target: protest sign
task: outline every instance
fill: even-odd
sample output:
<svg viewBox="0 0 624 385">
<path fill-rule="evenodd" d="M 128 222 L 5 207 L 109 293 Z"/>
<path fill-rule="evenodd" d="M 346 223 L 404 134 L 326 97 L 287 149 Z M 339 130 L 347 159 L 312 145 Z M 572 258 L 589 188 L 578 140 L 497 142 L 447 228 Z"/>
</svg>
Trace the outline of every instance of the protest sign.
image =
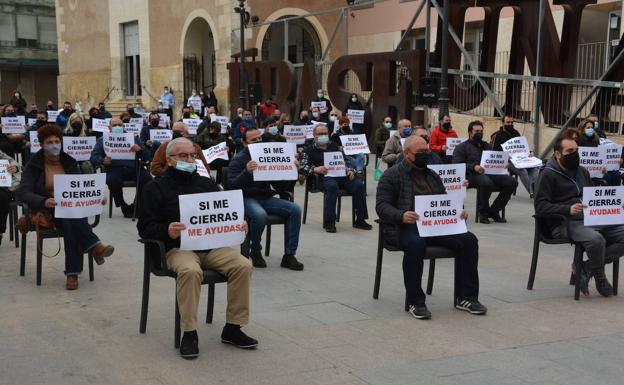
<svg viewBox="0 0 624 385">
<path fill-rule="evenodd" d="M 115 134 L 107 132 L 103 132 L 103 145 L 106 155 L 115 160 L 131 160 L 135 159 L 135 153 L 130 149 L 134 144 L 134 135 L 130 133 L 121 133 Z"/>
<path fill-rule="evenodd" d="M 465 220 L 461 219 L 461 215 L 463 208 L 464 198 L 464 194 L 440 194 L 436 195 L 421 195 L 415 196 L 415 211 L 419 216 L 417 223 L 418 232 L 421 237 L 426 237 L 448 235 L 458 234 L 467 232 Z"/>
<path fill-rule="evenodd" d="M 446 140 L 446 147 L 447 145 L 446 154 L 448 156 L 452 156 L 456 146 L 463 142 L 467 140 L 467 138 L 453 138 L 447 137 Z"/>
<path fill-rule="evenodd" d="M 9 165 L 9 161 L 4 159 L 0 159 L 0 187 L 10 187 L 12 183 L 12 177 L 8 170 Z"/>
<path fill-rule="evenodd" d="M 183 123 L 187 126 L 189 135 L 197 135 L 197 129 L 201 122 L 201 119 L 183 119 Z"/>
<path fill-rule="evenodd" d="M 60 174 L 54 175 L 54 199 L 57 204 L 54 211 L 55 218 L 84 218 L 101 214 L 103 207 L 102 201 L 105 197 L 106 177 L 106 173 L 99 173 L 95 174 Z"/>
<path fill-rule="evenodd" d="M 465 191 L 467 186 L 464 186 L 466 171 L 466 167 L 465 163 L 460 163 L 458 164 L 449 164 L 427 165 L 427 167 L 437 173 L 441 179 L 447 192 Z"/>
<path fill-rule="evenodd" d="M 48 110 L 47 113 L 47 121 L 50 122 L 56 122 L 57 116 L 58 118 L 59 111 L 53 110 Z"/>
<path fill-rule="evenodd" d="M 315 108 L 319 108 L 321 114 L 327 113 L 328 109 L 326 101 L 312 101 L 311 104 L 311 109 L 317 107 Z"/>
<path fill-rule="evenodd" d="M 132 133 L 133 135 L 138 136 L 140 133 L 143 126 L 141 123 L 131 122 L 129 123 L 123 123 L 124 132 L 128 133 Z"/>
<path fill-rule="evenodd" d="M 622 145 L 612 142 L 599 146 L 605 148 L 606 152 L 606 165 L 607 171 L 615 171 L 620 169 L 620 162 L 622 158 Z"/>
<path fill-rule="evenodd" d="M 193 111 L 199 113 L 200 110 L 201 112 L 201 99 L 199 98 L 189 98 L 189 104 L 193 107 Z M 191 99 L 193 100 L 190 100 Z"/>
<path fill-rule="evenodd" d="M 248 146 L 251 157 L 258 165 L 257 169 L 253 173 L 254 181 L 267 181 L 290 180 L 298 180 L 298 173 L 295 164 L 295 156 L 296 146 L 292 143 L 255 143 Z"/>
<path fill-rule="evenodd" d="M 347 112 L 347 116 L 351 123 L 359 124 L 363 124 L 364 122 L 365 111 L 363 110 L 348 109 Z"/>
<path fill-rule="evenodd" d="M 506 152 L 502 151 L 486 151 L 483 151 L 480 166 L 485 169 L 485 174 L 492 175 L 508 175 L 508 171 L 507 168 L 509 160 L 509 156 Z"/>
<path fill-rule="evenodd" d="M 155 141 L 161 142 L 170 141 L 172 138 L 172 131 L 168 129 L 151 129 L 149 130 L 150 136 L 150 140 Z"/>
<path fill-rule="evenodd" d="M 346 177 L 346 164 L 342 152 L 324 152 L 324 166 L 329 171 L 324 175 L 327 177 Z"/>
<path fill-rule="evenodd" d="M 110 131 L 109 129 L 109 125 L 110 119 L 104 119 L 92 118 L 92 131 L 105 133 Z"/>
<path fill-rule="evenodd" d="M 37 119 L 35 118 L 28 118 L 27 121 L 27 125 L 30 127 L 36 126 L 35 125 L 37 121 Z"/>
<path fill-rule="evenodd" d="M 65 136 L 63 139 L 63 150 L 64 152 L 78 161 L 85 161 L 89 160 L 93 149 L 96 143 L 96 137 L 72 137 Z"/>
<path fill-rule="evenodd" d="M 227 116 L 221 116 L 213 115 L 215 116 L 211 116 L 211 122 L 214 121 L 219 122 L 221 125 L 221 133 L 225 135 L 228 131 L 229 119 Z"/>
<path fill-rule="evenodd" d="M 16 117 L 2 117 L 0 121 L 2 125 L 2 134 L 23 134 L 25 131 L 25 125 L 26 125 L 24 116 L 18 116 Z"/>
<path fill-rule="evenodd" d="M 242 190 L 227 191 L 184 195 L 179 196 L 180 222 L 186 225 L 186 229 L 181 232 L 181 241 L 180 250 L 205 250 L 223 247 L 239 245 L 243 242 L 245 237 L 244 224 L 244 208 Z"/>
<path fill-rule="evenodd" d="M 315 124 L 303 126 L 305 128 L 306 134 L 306 139 L 313 139 L 314 137 L 314 128 L 318 125 L 322 125 L 326 126 L 326 124 L 322 122 L 317 123 L 319 124 Z"/>
<path fill-rule="evenodd" d="M 209 172 L 206 168 L 202 160 L 200 159 L 196 159 L 195 161 L 197 169 L 197 173 L 201 176 L 210 178 L 211 177 Z"/>
<path fill-rule="evenodd" d="M 543 161 L 538 158 L 530 156 L 526 157 L 524 156 L 518 155 L 509 159 L 513 165 L 518 169 L 534 168 L 543 166 Z"/>
<path fill-rule="evenodd" d="M 502 149 L 509 154 L 509 157 L 512 158 L 519 156 L 530 157 L 530 152 L 528 142 L 526 138 L 522 136 L 518 136 L 520 137 L 515 137 L 510 139 L 502 144 L 501 145 Z"/>
<path fill-rule="evenodd" d="M 603 170 L 606 165 L 606 149 L 603 147 L 578 147 L 578 150 L 580 158 L 580 165 L 587 169 L 590 173 L 590 177 L 595 178 L 603 178 Z"/>
<path fill-rule="evenodd" d="M 204 157 L 206 158 L 206 162 L 209 164 L 217 159 L 221 159 L 228 160 L 229 158 L 228 153 L 228 149 L 225 141 L 224 141 L 203 151 Z"/>
<path fill-rule="evenodd" d="M 41 148 L 41 146 L 38 140 L 37 131 L 29 131 L 30 143 L 30 153 L 34 153 L 38 152 Z"/>
<path fill-rule="evenodd" d="M 287 141 L 288 142 L 298 144 L 304 144 L 306 139 L 306 126 L 285 125 L 284 128 L 283 134 Z"/>
<path fill-rule="evenodd" d="M 159 122 L 159 127 L 162 128 L 169 128 L 170 124 L 170 117 L 165 113 L 158 113 L 159 117 L 160 117 Z"/>
<path fill-rule="evenodd" d="M 583 199 L 582 203 L 587 207 L 583 207 L 584 221 L 584 226 L 596 226 L 607 225 L 624 224 L 624 211 L 623 207 L 624 197 L 624 186 L 606 186 L 602 187 L 583 187 Z"/>
<path fill-rule="evenodd" d="M 142 127 L 144 123 L 144 120 L 148 117 L 146 116 L 145 118 L 141 117 L 142 118 L 131 118 L 129 119 L 129 123 L 138 125 Z M 149 113 L 145 113 L 148 115 L 149 115 Z M 141 114 L 142 116 L 144 115 L 142 114 Z"/>
<path fill-rule="evenodd" d="M 365 154 L 369 154 L 370 152 L 365 133 L 357 135 L 344 135 L 340 136 L 341 141 L 343 146 L 343 151 L 345 155 Z"/>
</svg>

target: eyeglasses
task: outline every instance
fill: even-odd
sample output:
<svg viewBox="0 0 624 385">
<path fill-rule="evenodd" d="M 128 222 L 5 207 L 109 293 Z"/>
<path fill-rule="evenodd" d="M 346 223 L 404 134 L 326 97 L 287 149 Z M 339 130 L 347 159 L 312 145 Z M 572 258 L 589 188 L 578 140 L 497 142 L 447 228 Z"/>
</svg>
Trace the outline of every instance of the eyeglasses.
<svg viewBox="0 0 624 385">
<path fill-rule="evenodd" d="M 176 154 L 172 154 L 171 157 L 178 157 L 181 159 L 187 159 L 191 158 L 195 160 L 196 159 L 198 158 L 198 154 L 194 153 L 180 153 Z"/>
</svg>

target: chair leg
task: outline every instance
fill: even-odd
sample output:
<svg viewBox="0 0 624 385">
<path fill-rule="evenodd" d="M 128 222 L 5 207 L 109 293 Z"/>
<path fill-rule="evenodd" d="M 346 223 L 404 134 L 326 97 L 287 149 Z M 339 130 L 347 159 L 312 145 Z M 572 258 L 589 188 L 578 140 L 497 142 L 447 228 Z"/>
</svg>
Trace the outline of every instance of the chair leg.
<svg viewBox="0 0 624 385">
<path fill-rule="evenodd" d="M 404 310 L 406 313 L 409 309 L 409 307 L 407 294 L 406 292 L 404 303 Z"/>
<path fill-rule="evenodd" d="M 454 297 L 453 302 L 455 307 L 459 298 L 459 292 L 460 286 L 459 281 L 460 277 L 459 270 L 459 263 L 455 257 L 454 260 Z"/>
<path fill-rule="evenodd" d="M 614 296 L 617 296 L 618 287 L 619 275 L 619 257 L 614 260 L 612 265 L 613 273 L 613 284 L 612 282 Z"/>
<path fill-rule="evenodd" d="M 14 234 L 15 222 L 16 214 L 13 212 L 17 210 L 13 207 L 11 207 L 10 206 L 8 218 L 9 216 L 9 239 L 12 243 L 14 240 Z"/>
<path fill-rule="evenodd" d="M 213 320 L 214 301 L 215 291 L 215 283 L 214 285 L 213 283 L 208 285 L 208 289 L 207 308 L 206 323 L 211 324 Z"/>
<path fill-rule="evenodd" d="M 20 245 L 19 240 L 19 232 L 15 225 L 16 225 L 18 218 L 18 213 L 17 208 L 15 208 L 14 215 L 14 224 L 13 229 L 15 241 L 15 247 L 18 248 L 19 248 Z"/>
<path fill-rule="evenodd" d="M 306 184 L 304 196 L 304 206 L 302 220 L 302 224 L 306 224 L 307 215 L 308 205 L 309 192 L 307 183 L 309 183 L 306 180 Z"/>
<path fill-rule="evenodd" d="M 88 255 L 88 261 L 89 277 L 89 281 L 94 281 L 94 274 L 93 261 L 93 257 L 90 255 Z"/>
<path fill-rule="evenodd" d="M 506 219 L 506 207 L 503 207 L 501 215 L 502 219 Z"/>
<path fill-rule="evenodd" d="M 177 298 L 177 292 L 176 290 L 175 303 L 175 320 L 174 341 L 174 346 L 177 350 L 180 346 L 180 339 L 181 335 L 180 326 L 180 316 L 178 303 Z"/>
<path fill-rule="evenodd" d="M 336 218 L 336 223 L 340 222 L 341 205 L 342 197 L 339 195 L 337 199 Z"/>
<path fill-rule="evenodd" d="M 266 236 L 265 249 L 265 256 L 269 256 L 270 254 L 271 236 L 271 229 L 272 227 L 269 223 L 267 226 Z"/>
<path fill-rule="evenodd" d="M 24 276 L 25 274 L 25 269 L 26 249 L 26 233 L 25 233 L 21 235 L 22 239 L 21 247 L 20 252 L 20 276 Z"/>
<path fill-rule="evenodd" d="M 478 223 L 479 221 L 479 190 L 477 187 L 476 192 L 476 196 L 475 213 L 475 223 Z"/>
<path fill-rule="evenodd" d="M 140 333 L 144 334 L 146 331 L 147 315 L 148 313 L 150 280 L 149 257 L 146 255 L 144 259 L 144 267 L 143 282 L 142 299 L 140 321 Z"/>
<path fill-rule="evenodd" d="M 431 258 L 429 261 L 429 268 L 428 281 L 427 285 L 426 292 L 427 295 L 431 295 L 434 281 L 435 267 L 435 262 L 436 264 L 435 258 Z"/>
<path fill-rule="evenodd" d="M 250 242 L 248 234 L 245 238 L 244 242 L 240 245 L 241 254 L 247 258 L 249 258 L 250 250 Z"/>
<path fill-rule="evenodd" d="M 36 282 L 37 286 L 41 286 L 42 265 L 42 254 L 43 240 L 38 237 L 37 238 L 37 242 L 36 273 Z"/>
<path fill-rule="evenodd" d="M 574 261 L 575 269 L 578 273 L 581 271 L 583 267 L 582 264 L 583 250 L 580 245 L 575 245 L 574 257 Z M 580 280 L 581 274 L 575 274 L 575 284 L 574 299 L 578 301 L 580 297 Z"/>
<path fill-rule="evenodd" d="M 529 277 L 527 285 L 527 290 L 532 290 L 533 288 L 537 265 L 538 260 L 539 248 L 539 235 L 536 229 L 536 233 L 534 237 L 533 252 L 531 264 Z"/>
<path fill-rule="evenodd" d="M 137 209 L 139 198 L 138 194 L 139 194 L 138 190 L 139 182 L 139 176 L 137 176 L 135 195 L 133 203 L 133 215 L 131 220 L 132 220 L 133 223 L 136 220 L 137 216 Z"/>
<path fill-rule="evenodd" d="M 374 288 L 373 298 L 378 299 L 380 287 L 380 283 L 382 267 L 383 257 L 382 229 L 382 225 L 380 224 L 378 232 L 378 238 L 377 257 L 375 277 Z"/>
<path fill-rule="evenodd" d="M 112 218 L 113 204 L 114 204 L 113 201 L 112 195 L 110 189 L 109 190 L 109 218 Z"/>
</svg>

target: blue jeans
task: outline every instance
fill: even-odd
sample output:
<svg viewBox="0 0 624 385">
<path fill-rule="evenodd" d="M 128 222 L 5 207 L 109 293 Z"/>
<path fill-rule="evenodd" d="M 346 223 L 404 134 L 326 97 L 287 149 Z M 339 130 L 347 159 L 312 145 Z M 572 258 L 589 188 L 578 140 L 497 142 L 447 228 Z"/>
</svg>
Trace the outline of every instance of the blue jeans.
<svg viewBox="0 0 624 385">
<path fill-rule="evenodd" d="M 365 155 L 363 154 L 355 154 L 357 155 L 352 155 L 354 168 L 355 168 L 357 172 L 363 172 L 365 168 L 366 160 Z"/>
<path fill-rule="evenodd" d="M 262 249 L 261 240 L 262 234 L 266 225 L 268 215 L 275 215 L 285 219 L 284 232 L 284 255 L 295 255 L 298 247 L 299 236 L 301 223 L 301 209 L 295 203 L 282 199 L 271 197 L 267 199 L 261 200 L 245 197 L 244 202 L 245 214 L 249 221 L 249 231 L 250 247 L 251 251 L 261 253 Z"/>
<path fill-rule="evenodd" d="M 71 219 L 67 218 L 57 218 L 54 220 L 58 229 L 62 232 L 65 252 L 65 275 L 77 275 L 81 273 L 83 269 L 83 254 L 100 243 L 99 238 L 95 235 L 91 226 L 86 218 Z"/>
<path fill-rule="evenodd" d="M 324 225 L 334 225 L 336 221 L 336 205 L 339 189 L 344 189 L 348 191 L 352 194 L 352 201 L 355 208 L 356 219 L 361 221 L 368 218 L 364 183 L 357 180 L 350 181 L 345 177 L 322 177 L 321 182 L 324 192 L 323 221 Z"/>
</svg>

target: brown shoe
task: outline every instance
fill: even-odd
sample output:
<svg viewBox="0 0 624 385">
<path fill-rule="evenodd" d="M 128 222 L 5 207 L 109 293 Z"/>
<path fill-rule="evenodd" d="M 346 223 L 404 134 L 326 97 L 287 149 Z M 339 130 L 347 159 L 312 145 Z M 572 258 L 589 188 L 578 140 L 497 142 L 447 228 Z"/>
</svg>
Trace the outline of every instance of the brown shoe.
<svg viewBox="0 0 624 385">
<path fill-rule="evenodd" d="M 114 247 L 112 246 L 99 243 L 89 251 L 89 254 L 94 260 L 98 265 L 102 265 L 105 261 L 104 258 L 108 257 L 114 253 Z"/>
<path fill-rule="evenodd" d="M 66 279 L 66 289 L 69 290 L 76 290 L 78 287 L 78 276 L 76 275 L 68 275 Z"/>
</svg>

